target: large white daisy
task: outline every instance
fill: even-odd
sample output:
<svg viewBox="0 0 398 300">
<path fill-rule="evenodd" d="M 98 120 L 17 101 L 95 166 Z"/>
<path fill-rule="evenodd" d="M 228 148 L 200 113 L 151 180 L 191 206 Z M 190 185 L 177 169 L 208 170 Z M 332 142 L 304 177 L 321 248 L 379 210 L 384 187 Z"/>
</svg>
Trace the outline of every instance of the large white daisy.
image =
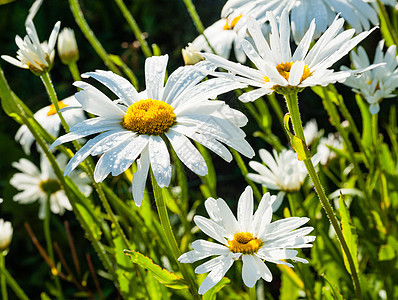
<svg viewBox="0 0 398 300">
<path fill-rule="evenodd" d="M 227 17 L 231 14 L 238 14 L 253 17 L 263 25 L 266 20 L 266 12 L 271 10 L 278 19 L 281 16 L 283 9 L 287 8 L 290 12 L 292 21 L 291 24 L 292 35 L 297 44 L 302 40 L 306 32 L 310 27 L 313 19 L 316 19 L 316 28 L 314 34 L 314 38 L 318 38 L 333 21 L 336 15 L 340 13 L 350 26 L 358 32 L 365 30 L 369 30 L 371 24 L 378 25 L 378 9 L 375 1 L 352 0 L 279 0 L 229 0 L 222 9 L 222 17 Z M 396 1 L 392 0 L 382 0 L 385 4 L 396 5 Z M 237 26 L 245 26 L 243 18 Z"/>
<path fill-rule="evenodd" d="M 267 42 L 260 28 L 260 24 L 252 18 L 248 18 L 247 23 L 249 32 L 254 41 L 255 46 L 246 40 L 241 41 L 244 50 L 248 57 L 255 65 L 257 69 L 250 68 L 237 63 L 234 63 L 216 55 L 207 53 L 202 54 L 206 59 L 236 75 L 236 79 L 257 88 L 238 97 L 243 102 L 253 101 L 266 94 L 271 94 L 276 90 L 282 93 L 290 92 L 292 89 L 299 90 L 306 87 L 320 85 L 324 86 L 337 81 L 344 81 L 353 71 L 344 71 L 334 72 L 330 67 L 349 52 L 352 48 L 369 35 L 372 30 L 364 32 L 354 37 L 355 30 L 351 29 L 341 32 L 344 22 L 342 18 L 336 17 L 332 24 L 324 33 L 311 49 L 309 49 L 315 30 L 315 21 L 312 22 L 304 37 L 292 56 L 290 45 L 290 28 L 288 10 L 285 9 L 280 18 L 278 27 L 275 15 L 271 12 L 266 13 L 271 26 L 270 43 Z M 233 74 L 225 74 L 219 76 L 233 76 Z"/>
<path fill-rule="evenodd" d="M 60 129 L 61 123 L 60 119 L 53 104 L 52 104 L 37 111 L 33 116 L 42 127 L 50 134 L 56 137 L 58 137 Z M 26 154 L 30 154 L 30 150 L 31 146 L 35 139 L 31 132 L 29 130 L 26 125 L 22 125 L 16 133 L 15 138 L 22 146 Z M 81 109 L 70 109 L 63 112 L 62 114 L 67 124 L 70 126 L 82 121 L 86 118 L 83 110 Z M 80 106 L 79 101 L 78 103 L 73 95 L 59 102 L 58 104 L 61 109 L 67 107 Z"/>
<path fill-rule="evenodd" d="M 291 249 L 312 247 L 311 242 L 315 240 L 315 236 L 306 236 L 315 228 L 309 227 L 297 228 L 308 222 L 310 218 L 300 217 L 293 217 L 272 222 L 272 203 L 275 197 L 267 193 L 263 196 L 256 212 L 253 215 L 253 190 L 248 186 L 240 197 L 238 204 L 237 220 L 224 200 L 210 198 L 205 201 L 205 207 L 211 219 L 200 216 L 194 216 L 194 223 L 207 235 L 219 243 L 215 243 L 204 240 L 197 240 L 192 243 L 193 250 L 182 255 L 177 259 L 182 263 L 192 263 L 211 256 L 216 257 L 198 266 L 194 272 L 198 274 L 210 272 L 199 287 L 199 294 L 203 294 L 219 282 L 235 261 L 241 259 L 243 263 L 242 272 L 243 282 L 249 287 L 253 287 L 258 279 L 262 278 L 268 282 L 272 281 L 272 274 L 264 261 L 293 267 L 286 259 L 300 262 L 309 263 L 305 259 L 297 257 L 298 251 Z"/>
<path fill-rule="evenodd" d="M 137 205 L 141 205 L 148 172 L 150 165 L 155 178 L 160 187 L 168 187 L 171 177 L 170 158 L 167 143 L 171 145 L 180 159 L 187 167 L 200 176 L 207 174 L 207 167 L 203 158 L 190 139 L 198 142 L 228 161 L 232 160 L 232 155 L 222 143 L 235 149 L 247 157 L 253 157 L 254 151 L 245 140 L 245 134 L 240 128 L 248 122 L 244 114 L 229 107 L 225 102 L 207 100 L 223 93 L 246 85 L 223 78 L 215 78 L 199 83 L 215 66 L 205 61 L 192 66 L 181 67 L 171 74 L 165 86 L 164 81 L 168 55 L 148 58 L 145 63 L 146 90 L 139 94 L 127 80 L 109 71 L 99 71 L 83 74 L 83 77 L 91 77 L 101 82 L 116 95 L 117 99 L 113 101 L 93 86 L 84 82 L 75 82 L 74 85 L 81 89 L 75 96 L 85 110 L 99 117 L 81 122 L 70 128 L 70 133 L 59 138 L 52 144 L 52 148 L 60 144 L 93 134 L 102 133 L 87 142 L 70 161 L 65 171 L 66 176 L 74 169 L 90 154 L 94 156 L 102 154 L 95 168 L 94 177 L 97 182 L 104 180 L 110 172 L 114 177 L 125 171 L 139 156 L 137 172 L 133 176 L 132 189 L 133 197 Z"/>
<path fill-rule="evenodd" d="M 378 68 L 365 72 L 359 77 L 350 76 L 344 83 L 346 85 L 353 88 L 354 91 L 362 95 L 370 105 L 369 109 L 372 114 L 378 113 L 380 109 L 379 103 L 385 98 L 392 98 L 396 97 L 395 91 L 398 87 L 398 56 L 396 56 L 396 45 L 393 45 L 388 48 L 385 53 L 383 52 L 384 40 L 379 42 L 376 50 L 373 63 L 386 63 Z M 357 52 L 351 52 L 351 58 L 353 66 L 357 69 L 365 68 L 370 66 L 370 61 L 363 47 L 358 47 Z M 349 70 L 345 67 L 342 67 L 343 70 Z"/>
<path fill-rule="evenodd" d="M 39 218 L 44 219 L 48 194 L 50 194 L 50 208 L 51 212 L 61 215 L 67 210 L 72 210 L 72 207 L 64 191 L 49 162 L 43 153 L 40 162 L 40 169 L 30 161 L 24 158 L 21 159 L 17 162 L 12 163 L 12 166 L 22 172 L 14 174 L 10 180 L 10 184 L 20 191 L 13 198 L 14 201 L 24 204 L 28 204 L 36 201 L 40 201 Z M 91 182 L 88 176 L 80 170 L 77 170 L 70 175 L 71 179 L 85 196 L 89 196 L 91 194 L 92 188 L 90 184 Z M 60 153 L 56 158 L 57 162 L 63 170 L 65 168 L 67 161 L 67 155 Z"/>
<path fill-rule="evenodd" d="M 14 58 L 7 55 L 2 55 L 1 58 L 14 65 L 21 68 L 30 69 L 34 73 L 39 75 L 50 70 L 54 60 L 55 52 L 54 48 L 56 43 L 58 34 L 60 27 L 60 20 L 56 23 L 52 31 L 48 43 L 47 41 L 40 43 L 33 21 L 31 19 L 26 21 L 26 30 L 27 34 L 23 39 L 17 35 L 15 41 L 19 49 L 17 52 L 17 59 Z"/>
</svg>

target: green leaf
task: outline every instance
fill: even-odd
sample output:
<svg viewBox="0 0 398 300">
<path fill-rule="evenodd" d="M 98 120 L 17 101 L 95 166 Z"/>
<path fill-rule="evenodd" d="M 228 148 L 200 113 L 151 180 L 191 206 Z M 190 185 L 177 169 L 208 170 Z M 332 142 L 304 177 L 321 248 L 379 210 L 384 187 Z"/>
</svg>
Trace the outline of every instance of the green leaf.
<svg viewBox="0 0 398 300">
<path fill-rule="evenodd" d="M 0 0 L 0 5 L 2 5 L 10 3 L 16 1 L 14 0 Z"/>
<path fill-rule="evenodd" d="M 367 151 L 368 150 L 372 147 L 372 140 L 371 115 L 369 111 L 368 105 L 365 103 L 360 95 L 356 94 L 355 98 L 361 113 L 362 119 L 362 139 L 363 145 Z"/>
<path fill-rule="evenodd" d="M 341 193 L 339 200 L 339 209 L 341 217 L 342 232 L 352 257 L 356 269 L 358 272 L 358 246 L 356 230 L 351 221 L 349 211 L 344 201 L 344 197 Z M 347 270 L 351 275 L 351 269 L 346 256 L 345 252 L 343 251 L 344 262 Z"/>
<path fill-rule="evenodd" d="M 122 240 L 123 239 L 119 236 L 113 239 L 115 247 L 115 255 L 116 263 L 120 266 L 116 269 L 116 273 L 118 277 L 119 289 L 123 296 L 123 299 L 133 299 L 134 294 L 134 290 L 136 290 L 135 281 L 133 277 L 134 272 L 128 271 L 127 269 L 131 268 L 131 263 L 128 257 L 123 253 L 124 245 Z"/>
<path fill-rule="evenodd" d="M 394 249 L 391 245 L 385 244 L 387 245 L 382 245 L 379 250 L 378 257 L 379 261 L 383 261 L 390 260 L 394 259 L 396 255 Z"/>
<path fill-rule="evenodd" d="M 259 113 L 262 125 L 263 128 L 270 129 L 270 128 L 272 124 L 272 118 L 270 114 L 269 110 L 263 98 L 260 98 L 254 102 L 254 104 L 256 107 Z"/>
<path fill-rule="evenodd" d="M 13 118 L 18 122 L 21 123 L 21 121 L 19 115 L 20 111 L 17 105 L 16 97 L 11 90 L 8 84 L 3 72 L 0 67 L 0 95 L 1 105 L 5 113 L 9 116 Z"/>
<path fill-rule="evenodd" d="M 137 264 L 141 267 L 151 272 L 155 279 L 156 279 L 162 284 L 168 287 L 175 289 L 184 289 L 188 288 L 186 282 L 175 274 L 168 271 L 153 263 L 152 259 L 151 259 L 136 251 L 124 250 L 124 253 L 130 256 L 131 261 Z"/>
<path fill-rule="evenodd" d="M 284 123 L 285 129 L 286 131 L 289 136 L 291 144 L 296 153 L 299 160 L 302 161 L 310 158 L 311 156 L 310 152 L 303 140 L 293 134 L 290 130 L 289 119 L 290 121 L 290 115 L 288 112 L 284 117 Z"/>
<path fill-rule="evenodd" d="M 226 278 L 228 277 L 223 277 L 217 284 L 203 295 L 203 300 L 216 300 L 216 296 L 219 291 L 224 287 L 230 283 L 230 279 Z"/>
<path fill-rule="evenodd" d="M 299 298 L 299 291 L 300 289 L 304 289 L 304 285 L 302 281 L 297 275 L 292 268 L 290 268 L 284 265 L 277 265 L 281 272 L 281 284 L 279 300 L 294 300 Z"/>
<path fill-rule="evenodd" d="M 329 285 L 330 287 L 330 289 L 328 289 L 325 285 L 322 289 L 326 299 L 342 300 L 344 299 L 342 295 L 340 293 L 335 283 L 332 282 L 325 274 L 321 274 L 321 275 Z"/>
</svg>

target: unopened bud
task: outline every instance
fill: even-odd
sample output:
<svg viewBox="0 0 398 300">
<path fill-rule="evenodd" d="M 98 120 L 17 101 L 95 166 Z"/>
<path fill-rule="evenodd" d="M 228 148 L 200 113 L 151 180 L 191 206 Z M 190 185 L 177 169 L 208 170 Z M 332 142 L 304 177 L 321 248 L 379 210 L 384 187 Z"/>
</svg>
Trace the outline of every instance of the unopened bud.
<svg viewBox="0 0 398 300">
<path fill-rule="evenodd" d="M 13 228 L 12 227 L 11 222 L 4 222 L 4 219 L 0 219 L 0 252 L 4 252 L 3 251 L 8 249 L 9 245 L 11 242 L 13 232 Z"/>
<path fill-rule="evenodd" d="M 74 31 L 70 28 L 65 27 L 60 33 L 58 39 L 58 53 L 61 60 L 63 64 L 68 64 L 76 62 L 79 58 L 79 53 L 75 37 Z"/>
<path fill-rule="evenodd" d="M 204 57 L 196 52 L 200 52 L 190 43 L 188 43 L 188 46 L 183 49 L 182 50 L 182 54 L 185 65 L 193 65 L 199 62 L 200 61 L 204 60 Z"/>
</svg>

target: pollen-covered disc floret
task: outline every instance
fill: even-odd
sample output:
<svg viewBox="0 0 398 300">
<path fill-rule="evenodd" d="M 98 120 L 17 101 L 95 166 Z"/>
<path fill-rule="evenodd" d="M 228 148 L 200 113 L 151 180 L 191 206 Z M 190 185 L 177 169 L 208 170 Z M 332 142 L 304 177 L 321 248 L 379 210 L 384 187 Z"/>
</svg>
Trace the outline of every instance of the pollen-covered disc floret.
<svg viewBox="0 0 398 300">
<path fill-rule="evenodd" d="M 234 234 L 234 238 L 233 239 L 228 241 L 228 246 L 231 252 L 235 253 L 252 254 L 253 254 L 258 251 L 258 249 L 262 246 L 262 242 L 259 238 L 254 238 L 252 234 L 248 232 L 239 232 Z"/>
<path fill-rule="evenodd" d="M 208 276 L 204 279 L 199 289 L 199 294 L 203 294 L 217 284 L 223 277 L 236 260 L 242 260 L 242 274 L 243 282 L 249 287 L 253 287 L 258 279 L 262 278 L 268 282 L 272 281 L 272 273 L 264 262 L 270 262 L 293 267 L 286 259 L 307 263 L 307 260 L 297 257 L 298 252 L 292 248 L 303 248 L 311 247 L 311 243 L 316 237 L 307 235 L 314 229 L 310 227 L 298 228 L 308 222 L 309 218 L 289 218 L 272 222 L 272 206 L 278 197 L 265 193 L 256 210 L 253 214 L 253 190 L 248 186 L 242 194 L 238 202 L 237 219 L 233 214 L 224 200 L 209 198 L 205 201 L 205 207 L 211 219 L 200 216 L 194 216 L 194 223 L 205 233 L 220 244 L 198 239 L 192 243 L 193 250 L 183 254 L 177 259 L 182 263 L 192 263 L 212 256 L 216 257 L 196 267 L 195 273 L 199 274 L 209 272 Z"/>
<path fill-rule="evenodd" d="M 173 109 L 170 105 L 162 101 L 153 99 L 144 99 L 146 100 L 141 100 L 133 104 L 128 108 L 125 116 L 124 116 L 122 125 L 124 128 L 140 134 L 153 135 L 160 135 L 168 131 L 169 128 L 175 123 L 176 119 Z"/>
</svg>

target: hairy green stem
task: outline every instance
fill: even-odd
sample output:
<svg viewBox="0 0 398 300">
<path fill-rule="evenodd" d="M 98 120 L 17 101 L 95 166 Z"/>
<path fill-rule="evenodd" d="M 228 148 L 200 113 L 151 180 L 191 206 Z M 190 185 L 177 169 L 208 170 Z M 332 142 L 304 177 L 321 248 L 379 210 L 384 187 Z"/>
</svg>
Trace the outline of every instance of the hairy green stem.
<svg viewBox="0 0 398 300">
<path fill-rule="evenodd" d="M 80 81 L 81 79 L 80 73 L 77 66 L 76 62 L 72 62 L 68 64 L 68 67 L 72 76 L 74 81 Z"/>
<path fill-rule="evenodd" d="M 204 28 L 204 27 L 199 16 L 193 3 L 191 0 L 183 0 L 186 7 L 198 32 L 198 33 L 203 34 Z"/>
<path fill-rule="evenodd" d="M 2 299 L 4 300 L 8 300 L 8 296 L 6 282 L 6 276 L 2 273 L 1 272 L 1 276 L 0 283 Z M 5 259 L 6 251 L 0 251 L 0 267 L 1 269 L 5 269 Z"/>
<path fill-rule="evenodd" d="M 94 34 L 84 17 L 83 13 L 79 4 L 78 0 L 69 0 L 69 5 L 76 22 L 87 39 L 98 55 L 104 62 L 107 67 L 112 71 L 120 75 L 120 72 L 113 62 L 110 59 L 108 54 Z"/>
<path fill-rule="evenodd" d="M 66 132 L 69 132 L 69 127 L 61 113 L 59 112 L 60 108 L 59 107 L 57 95 L 51 80 L 50 75 L 47 71 L 40 76 L 44 84 L 51 101 L 54 106 L 59 117 L 61 121 L 61 123 Z"/>
<path fill-rule="evenodd" d="M 358 300 L 362 300 L 362 294 L 359 279 L 352 256 L 346 242 L 338 221 L 335 215 L 327 197 L 326 196 L 318 175 L 310 158 L 303 160 L 314 186 L 320 200 L 321 204 L 325 211 L 337 235 L 340 244 L 346 256 L 351 270 L 351 274 L 353 281 L 355 290 Z M 293 93 L 284 95 L 287 103 L 288 108 L 291 118 L 295 135 L 297 136 L 306 144 L 301 120 L 298 103 L 297 93 Z"/>
<path fill-rule="evenodd" d="M 123 1 L 124 0 L 115 0 L 115 1 L 122 13 L 133 32 L 136 38 L 139 42 L 142 50 L 145 56 L 148 57 L 152 56 L 152 53 L 150 48 L 134 18 L 128 9 Z"/>
<path fill-rule="evenodd" d="M 178 259 L 181 255 L 181 253 L 174 235 L 171 226 L 169 218 L 165 201 L 162 194 L 162 190 L 157 183 L 151 169 L 151 180 L 157 209 L 160 221 L 165 235 L 168 242 L 173 255 L 182 273 L 184 278 L 187 282 L 191 293 L 194 299 L 200 299 L 198 292 L 197 293 L 198 288 L 195 281 L 192 277 L 185 264 L 181 264 Z"/>
</svg>

